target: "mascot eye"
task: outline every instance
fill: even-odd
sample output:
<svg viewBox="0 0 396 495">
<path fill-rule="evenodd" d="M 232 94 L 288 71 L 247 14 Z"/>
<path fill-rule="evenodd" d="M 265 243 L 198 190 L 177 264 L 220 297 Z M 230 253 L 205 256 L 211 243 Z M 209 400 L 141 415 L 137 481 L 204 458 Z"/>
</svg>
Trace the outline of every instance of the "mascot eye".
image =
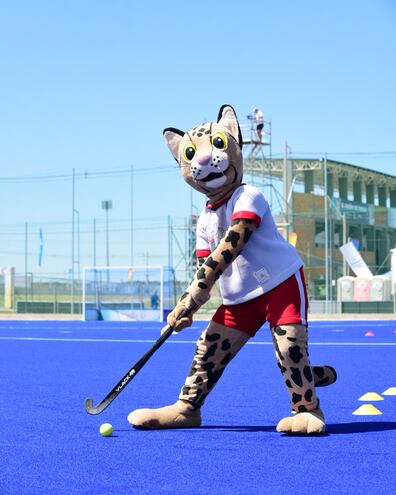
<svg viewBox="0 0 396 495">
<path fill-rule="evenodd" d="M 226 136 L 222 133 L 218 132 L 212 136 L 211 141 L 213 146 L 219 149 L 225 149 L 226 147 L 227 141 Z"/>
<path fill-rule="evenodd" d="M 189 162 L 192 161 L 196 151 L 196 148 L 194 144 L 192 143 L 188 143 L 184 148 L 183 152 L 183 156 L 185 160 Z"/>
</svg>

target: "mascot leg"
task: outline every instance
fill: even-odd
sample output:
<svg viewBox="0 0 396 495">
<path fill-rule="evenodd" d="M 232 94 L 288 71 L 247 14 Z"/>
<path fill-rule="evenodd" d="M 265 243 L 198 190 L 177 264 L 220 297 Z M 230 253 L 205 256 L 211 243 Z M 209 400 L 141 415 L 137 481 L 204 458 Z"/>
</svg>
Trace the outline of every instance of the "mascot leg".
<svg viewBox="0 0 396 495">
<path fill-rule="evenodd" d="M 206 329 L 198 339 L 195 354 L 190 371 L 176 403 L 172 405 L 157 409 L 139 409 L 129 413 L 128 420 L 134 427 L 144 429 L 179 428 L 195 427 L 200 426 L 201 422 L 200 408 L 208 395 L 220 378 L 228 364 L 250 338 L 249 334 L 211 321 Z"/>
<path fill-rule="evenodd" d="M 319 401 L 316 395 L 314 374 L 309 362 L 307 336 L 307 328 L 302 325 L 295 324 L 277 326 L 272 330 L 276 358 L 289 392 L 293 415 L 282 419 L 277 426 L 277 431 L 281 432 L 299 434 L 316 434 L 325 432 L 325 422 L 323 413 L 319 407 Z M 331 372 L 332 367 L 317 367 L 318 369 L 327 368 L 323 372 Z"/>
</svg>

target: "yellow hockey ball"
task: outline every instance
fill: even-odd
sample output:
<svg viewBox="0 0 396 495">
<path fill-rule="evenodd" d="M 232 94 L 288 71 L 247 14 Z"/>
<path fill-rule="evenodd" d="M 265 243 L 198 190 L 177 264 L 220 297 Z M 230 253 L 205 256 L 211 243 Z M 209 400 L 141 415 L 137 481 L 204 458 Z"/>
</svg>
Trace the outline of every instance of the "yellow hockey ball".
<svg viewBox="0 0 396 495">
<path fill-rule="evenodd" d="M 107 423 L 105 423 L 101 425 L 99 429 L 100 434 L 105 437 L 111 436 L 113 432 L 113 428 L 111 424 Z"/>
</svg>

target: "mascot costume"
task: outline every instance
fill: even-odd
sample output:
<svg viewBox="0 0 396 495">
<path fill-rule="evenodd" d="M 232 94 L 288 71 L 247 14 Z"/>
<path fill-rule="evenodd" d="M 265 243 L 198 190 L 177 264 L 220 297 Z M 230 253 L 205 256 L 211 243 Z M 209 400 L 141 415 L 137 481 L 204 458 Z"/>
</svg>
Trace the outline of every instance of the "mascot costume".
<svg viewBox="0 0 396 495">
<path fill-rule="evenodd" d="M 135 428 L 148 429 L 197 427 L 201 425 L 201 409 L 208 395 L 220 378 L 231 360 L 266 321 L 270 324 L 276 359 L 290 397 L 292 414 L 280 420 L 276 429 L 281 433 L 316 434 L 325 432 L 325 422 L 315 387 L 330 385 L 336 380 L 336 371 L 330 366 L 310 366 L 308 353 L 307 312 L 308 304 L 301 259 L 294 247 L 279 234 L 265 197 L 257 188 L 242 183 L 243 169 L 242 136 L 234 109 L 228 105 L 222 105 L 217 121 L 199 125 L 186 132 L 173 128 L 164 129 L 164 136 L 173 155 L 180 167 L 183 178 L 191 187 L 207 196 L 208 200 L 197 222 L 197 273 L 168 318 L 168 323 L 178 331 L 192 324 L 192 316 L 210 297 L 210 291 L 218 279 L 223 302 L 198 340 L 190 371 L 176 403 L 159 409 L 139 409 L 129 413 L 128 420 Z M 189 316 L 177 319 L 184 310 L 191 308 Z"/>
</svg>

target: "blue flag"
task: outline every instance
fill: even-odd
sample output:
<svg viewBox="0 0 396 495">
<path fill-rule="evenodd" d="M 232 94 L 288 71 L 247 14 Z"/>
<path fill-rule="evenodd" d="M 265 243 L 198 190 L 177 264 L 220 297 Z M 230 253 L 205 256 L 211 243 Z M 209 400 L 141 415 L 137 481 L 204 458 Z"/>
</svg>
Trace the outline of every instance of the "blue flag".
<svg viewBox="0 0 396 495">
<path fill-rule="evenodd" d="M 42 228 L 40 228 L 39 235 L 39 250 L 38 261 L 38 265 L 40 266 L 42 265 L 43 249 L 43 233 Z"/>
</svg>

